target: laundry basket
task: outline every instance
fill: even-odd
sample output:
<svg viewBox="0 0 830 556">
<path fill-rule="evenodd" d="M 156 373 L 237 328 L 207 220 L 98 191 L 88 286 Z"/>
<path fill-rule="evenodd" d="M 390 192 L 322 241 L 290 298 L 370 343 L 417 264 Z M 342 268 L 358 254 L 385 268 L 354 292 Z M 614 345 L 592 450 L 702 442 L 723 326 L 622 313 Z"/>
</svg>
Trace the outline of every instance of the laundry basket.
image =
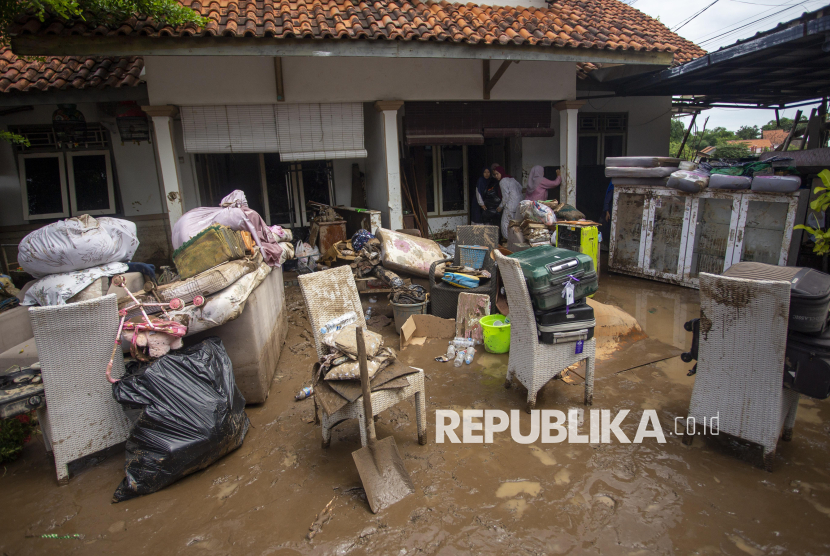
<svg viewBox="0 0 830 556">
<path fill-rule="evenodd" d="M 483 266 L 486 255 L 489 253 L 489 248 L 482 246 L 458 246 L 459 254 L 459 261 L 461 266 L 470 267 L 477 270 Z"/>
</svg>

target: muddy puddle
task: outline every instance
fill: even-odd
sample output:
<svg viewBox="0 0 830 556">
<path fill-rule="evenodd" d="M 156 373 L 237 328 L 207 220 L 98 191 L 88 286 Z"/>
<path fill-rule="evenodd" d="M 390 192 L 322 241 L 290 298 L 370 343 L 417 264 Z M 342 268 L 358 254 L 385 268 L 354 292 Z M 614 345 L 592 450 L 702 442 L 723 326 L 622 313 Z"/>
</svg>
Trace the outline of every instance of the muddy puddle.
<svg viewBox="0 0 830 556">
<path fill-rule="evenodd" d="M 641 444 L 516 444 L 508 432 L 496 434 L 488 444 L 435 444 L 436 409 L 520 409 L 522 434 L 529 430 L 522 387 L 504 388 L 508 357 L 479 353 L 473 365 L 458 368 L 433 361 L 447 343 L 430 342 L 401 352 L 402 361 L 425 369 L 429 444 L 418 446 L 414 405 L 409 401 L 379 415 L 377 437 L 394 436 L 417 492 L 375 516 L 369 511 L 351 455 L 360 446 L 357 422 L 344 422 L 334 430 L 330 448 L 322 450 L 320 429 L 313 424 L 313 401 L 294 402 L 292 395 L 306 383 L 315 356 L 298 287 L 286 288 L 290 327 L 286 346 L 267 403 L 247 408 L 252 426 L 243 446 L 217 463 L 157 493 L 112 506 L 110 497 L 123 476 L 123 449 L 73 464 L 70 485 L 57 487 L 53 465 L 40 442 L 29 442 L 21 459 L 0 471 L 0 554 L 262 554 L 722 554 L 830 554 L 830 406 L 826 401 L 803 400 L 792 442 L 780 442 L 773 474 L 761 469 L 761 449 L 723 437 L 697 440 L 688 448 L 672 432 L 675 417 L 686 415 L 694 378 L 685 376 L 689 366 L 676 357 L 607 376 L 596 376 L 593 409 L 631 410 L 621 429 L 632 439 L 643 409 L 655 409 L 667 437 L 665 445 L 648 438 Z M 614 275 L 602 277 L 598 301 L 613 304 L 634 315 L 651 338 L 686 349 L 690 343 L 682 324 L 698 312 L 697 291 Z M 537 397 L 537 410 L 582 408 L 583 385 L 578 380 L 550 382 Z M 310 542 L 305 538 L 317 516 L 329 504 L 328 518 Z M 81 540 L 30 538 L 44 534 L 83 535 Z M 381 330 L 388 343 L 398 345 L 392 325 Z M 389 311 L 380 298 L 377 310 Z"/>
</svg>

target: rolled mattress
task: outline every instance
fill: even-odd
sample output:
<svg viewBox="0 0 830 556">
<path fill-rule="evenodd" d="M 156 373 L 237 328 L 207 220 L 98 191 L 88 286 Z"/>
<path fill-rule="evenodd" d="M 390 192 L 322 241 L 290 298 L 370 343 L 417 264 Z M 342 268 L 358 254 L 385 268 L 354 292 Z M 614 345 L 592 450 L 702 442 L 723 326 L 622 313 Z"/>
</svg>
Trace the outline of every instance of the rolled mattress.
<svg viewBox="0 0 830 556">
<path fill-rule="evenodd" d="M 613 178 L 662 178 L 667 177 L 679 169 L 676 167 L 614 167 L 606 166 L 605 171 L 605 176 Z"/>
<path fill-rule="evenodd" d="M 672 167 L 677 167 L 681 159 L 669 157 L 642 156 L 640 157 L 607 157 L 605 163 L 605 167 L 637 167 L 648 168 L 665 166 Z"/>
</svg>

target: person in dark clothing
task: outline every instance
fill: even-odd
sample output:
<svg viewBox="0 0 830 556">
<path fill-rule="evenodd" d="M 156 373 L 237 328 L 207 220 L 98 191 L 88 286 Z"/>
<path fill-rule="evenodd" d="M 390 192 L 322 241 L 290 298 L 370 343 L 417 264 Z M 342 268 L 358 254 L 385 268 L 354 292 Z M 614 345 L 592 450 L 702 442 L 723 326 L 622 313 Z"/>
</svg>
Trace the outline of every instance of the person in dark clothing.
<svg viewBox="0 0 830 556">
<path fill-rule="evenodd" d="M 498 182 L 491 174 L 489 169 L 485 167 L 478 181 L 476 189 L 476 200 L 481 210 L 481 220 L 484 224 L 497 225 L 500 215 L 497 209 L 501 203 L 500 191 Z"/>
</svg>

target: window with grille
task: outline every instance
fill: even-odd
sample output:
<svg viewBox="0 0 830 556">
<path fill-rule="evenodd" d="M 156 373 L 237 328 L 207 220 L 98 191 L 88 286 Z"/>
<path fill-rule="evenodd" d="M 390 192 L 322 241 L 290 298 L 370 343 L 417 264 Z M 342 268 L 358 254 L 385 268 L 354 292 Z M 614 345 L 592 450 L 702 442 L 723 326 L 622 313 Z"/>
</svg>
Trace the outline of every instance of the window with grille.
<svg viewBox="0 0 830 556">
<path fill-rule="evenodd" d="M 114 175 L 111 156 L 109 132 L 98 124 L 88 124 L 84 140 L 78 143 L 58 143 L 52 126 L 30 126 L 11 128 L 13 132 L 23 136 L 29 140 L 30 146 L 17 145 L 18 159 L 18 170 L 21 187 L 24 219 L 31 220 L 68 217 L 83 214 L 98 215 L 115 213 Z"/>
<path fill-rule="evenodd" d="M 579 113 L 578 126 L 579 133 L 578 152 L 578 165 L 605 165 L 605 158 L 625 156 L 626 152 L 627 132 L 627 113 Z"/>
</svg>

